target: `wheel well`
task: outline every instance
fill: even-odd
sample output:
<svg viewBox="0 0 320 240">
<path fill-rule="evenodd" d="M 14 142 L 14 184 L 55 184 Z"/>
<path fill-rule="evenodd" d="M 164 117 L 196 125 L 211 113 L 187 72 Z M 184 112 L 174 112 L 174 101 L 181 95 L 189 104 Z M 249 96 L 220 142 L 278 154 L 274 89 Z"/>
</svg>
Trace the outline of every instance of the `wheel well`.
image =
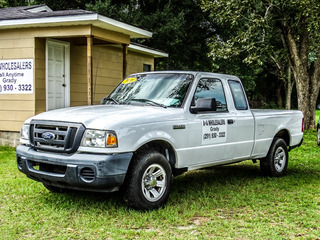
<svg viewBox="0 0 320 240">
<path fill-rule="evenodd" d="M 289 132 L 286 130 L 284 129 L 280 131 L 275 135 L 274 139 L 275 138 L 281 138 L 286 142 L 287 146 L 290 146 L 290 139 Z"/>
<path fill-rule="evenodd" d="M 164 155 L 168 160 L 173 170 L 175 167 L 176 159 L 175 152 L 173 148 L 170 143 L 163 141 L 159 140 L 157 141 L 153 141 L 145 144 L 138 149 L 137 150 L 136 152 L 144 151 L 148 149 L 152 149 Z"/>
</svg>

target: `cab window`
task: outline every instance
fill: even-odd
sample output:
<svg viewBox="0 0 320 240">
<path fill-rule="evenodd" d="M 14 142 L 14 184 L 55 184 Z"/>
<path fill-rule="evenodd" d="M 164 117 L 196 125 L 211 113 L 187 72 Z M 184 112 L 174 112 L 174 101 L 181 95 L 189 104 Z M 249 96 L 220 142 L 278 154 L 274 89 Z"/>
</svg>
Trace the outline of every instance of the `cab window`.
<svg viewBox="0 0 320 240">
<path fill-rule="evenodd" d="M 197 86 L 193 100 L 193 106 L 197 104 L 198 99 L 203 98 L 211 99 L 215 99 L 216 103 L 216 112 L 220 112 L 227 111 L 227 106 L 224 92 L 222 83 L 219 79 L 209 78 L 203 78 L 202 80 L 201 78 Z"/>
<path fill-rule="evenodd" d="M 231 90 L 235 106 L 236 109 L 239 110 L 246 110 L 248 109 L 248 105 L 247 103 L 245 94 L 241 84 L 239 81 L 229 80 L 228 82 Z"/>
</svg>

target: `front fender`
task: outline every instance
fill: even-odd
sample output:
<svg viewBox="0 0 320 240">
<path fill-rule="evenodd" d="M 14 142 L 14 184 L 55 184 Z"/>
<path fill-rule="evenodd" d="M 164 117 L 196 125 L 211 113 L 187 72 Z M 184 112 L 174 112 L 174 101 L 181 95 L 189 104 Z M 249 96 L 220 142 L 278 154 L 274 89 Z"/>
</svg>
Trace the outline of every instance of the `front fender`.
<svg viewBox="0 0 320 240">
<path fill-rule="evenodd" d="M 166 142 L 171 145 L 175 150 L 176 147 L 175 140 L 172 136 L 165 132 L 161 131 L 151 131 L 146 134 L 142 135 L 137 141 L 137 143 L 135 147 L 135 151 L 142 147 L 144 145 L 150 142 L 158 141 L 162 141 Z"/>
</svg>

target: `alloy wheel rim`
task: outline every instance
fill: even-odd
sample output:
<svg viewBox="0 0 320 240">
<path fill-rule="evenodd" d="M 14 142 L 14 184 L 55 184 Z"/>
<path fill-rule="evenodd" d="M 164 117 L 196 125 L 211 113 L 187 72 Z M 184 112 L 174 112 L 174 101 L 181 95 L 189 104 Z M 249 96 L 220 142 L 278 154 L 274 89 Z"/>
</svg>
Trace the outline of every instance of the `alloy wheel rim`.
<svg viewBox="0 0 320 240">
<path fill-rule="evenodd" d="M 167 178 L 166 173 L 164 169 L 161 165 L 157 164 L 151 164 L 145 171 L 142 178 L 142 191 L 144 196 L 147 200 L 151 202 L 155 202 L 159 200 L 163 195 L 165 192 L 166 188 L 166 184 Z"/>
<path fill-rule="evenodd" d="M 280 172 L 284 169 L 286 162 L 286 157 L 285 150 L 281 147 L 279 147 L 276 151 L 275 153 L 274 160 L 275 167 L 278 172 Z"/>
</svg>

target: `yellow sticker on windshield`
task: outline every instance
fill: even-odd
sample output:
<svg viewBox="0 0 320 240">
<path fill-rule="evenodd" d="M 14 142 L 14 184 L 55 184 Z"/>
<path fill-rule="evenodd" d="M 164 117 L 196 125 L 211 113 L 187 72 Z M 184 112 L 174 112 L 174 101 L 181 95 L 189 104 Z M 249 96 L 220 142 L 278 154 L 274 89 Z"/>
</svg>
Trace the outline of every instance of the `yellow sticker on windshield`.
<svg viewBox="0 0 320 240">
<path fill-rule="evenodd" d="M 136 78 L 129 78 L 125 79 L 122 83 L 122 84 L 126 84 L 134 82 L 138 79 Z"/>
</svg>

